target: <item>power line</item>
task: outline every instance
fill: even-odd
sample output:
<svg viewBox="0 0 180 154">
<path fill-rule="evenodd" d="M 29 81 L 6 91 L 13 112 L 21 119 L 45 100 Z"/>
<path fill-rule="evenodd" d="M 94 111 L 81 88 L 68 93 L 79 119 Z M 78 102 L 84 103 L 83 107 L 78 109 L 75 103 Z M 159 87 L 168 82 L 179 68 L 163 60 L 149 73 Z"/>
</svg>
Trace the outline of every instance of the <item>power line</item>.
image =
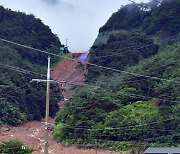
<svg viewBox="0 0 180 154">
<path fill-rule="evenodd" d="M 27 70 L 16 67 L 13 67 L 9 65 L 5 65 L 1 63 L 0 64 L 0 65 L 9 69 L 19 72 L 27 74 L 32 74 L 30 73 L 42 76 L 46 76 L 46 75 L 35 72 L 34 72 Z M 178 103 L 178 102 L 170 100 L 163 99 L 154 97 L 140 95 L 134 94 L 123 93 L 119 93 L 119 94 L 124 95 L 128 95 L 129 97 L 133 97 L 138 96 L 135 98 L 140 97 L 144 99 L 158 99 L 156 100 L 167 102 Z M 82 86 L 88 86 L 90 85 L 76 82 L 67 81 L 63 79 L 61 80 L 54 80 L 57 82 L 62 83 L 60 82 L 65 81 L 69 84 L 71 84 L 79 86 L 81 85 Z M 98 88 L 100 88 L 102 87 L 91 85 L 90 86 Z M 110 93 L 110 90 L 109 91 Z"/>
<path fill-rule="evenodd" d="M 110 81 L 108 80 L 104 81 L 100 81 L 88 80 L 89 81 L 84 81 L 86 82 L 82 85 L 92 84 L 92 83 L 96 84 L 94 83 L 108 84 L 106 83 Z M 129 79 L 121 81 L 122 82 L 117 82 L 120 83 L 135 83 L 141 81 L 148 80 L 145 78 L 137 80 L 129 81 L 130 80 L 133 78 L 129 78 Z M 66 72 L 70 72 L 71 73 L 63 78 L 53 79 L 56 81 L 60 80 L 64 80 L 68 77 L 72 75 L 76 70 L 74 68 L 73 72 L 71 71 L 66 70 Z M 81 85 L 82 83 L 77 82 L 73 82 Z M 71 82 L 70 80 L 69 82 Z"/>
<path fill-rule="evenodd" d="M 135 97 L 136 95 L 134 94 L 128 94 L 128 97 L 130 95 L 131 97 Z M 22 88 L 28 84 L 26 84 L 16 89 L 17 90 L 21 88 Z M 146 96 L 137 95 L 138 97 L 143 97 L 143 98 Z M 160 99 L 163 101 L 170 101 L 168 100 Z M 148 98 L 148 99 L 151 98 L 153 97 L 145 97 Z M 175 102 L 174 100 L 173 102 Z M 126 93 L 126 95 L 127 95 L 127 94 Z M 156 99 L 157 99 L 157 98 L 156 97 Z"/>
<path fill-rule="evenodd" d="M 137 126 L 131 127 L 133 126 L 128 126 L 130 127 L 121 127 L 115 128 L 109 127 L 104 130 L 108 130 L 117 129 L 119 130 L 121 129 L 122 130 L 126 130 L 130 129 L 130 130 L 134 129 L 138 130 L 136 129 L 140 130 L 138 129 L 142 130 L 141 128 L 137 128 Z M 83 129 L 92 130 L 90 129 L 96 130 L 98 129 L 92 129 L 94 128 L 84 125 L 80 125 L 78 126 L 72 125 L 66 128 L 72 129 L 76 128 L 79 129 Z M 85 119 L 80 121 L 81 123 L 85 123 L 83 122 L 87 123 L 91 121 L 91 119 Z M 83 110 L 81 111 L 77 110 L 76 112 L 82 113 L 88 113 L 89 110 L 86 111 L 88 112 L 86 112 Z M 73 112 L 73 110 L 67 110 L 69 112 Z M 149 110 L 150 109 L 152 108 L 153 110 L 153 107 L 148 107 Z M 141 126 L 137 125 L 140 127 L 143 127 L 144 125 L 139 125 Z M 155 128 L 157 130 L 161 130 L 163 129 L 159 129 Z M 127 117 L 128 119 L 128 116 L 124 116 L 122 117 Z M 95 112 L 98 112 L 96 111 L 95 110 L 94 108 L 94 111 Z M 158 122 L 160 121 L 156 122 L 155 123 L 160 123 Z M 167 120 L 171 120 L 173 119 L 169 119 Z M 89 105 L 87 108 L 90 107 Z M 166 107 L 161 107 L 164 108 Z M 147 109 L 147 108 L 143 108 L 146 109 Z M 69 109 L 69 105 L 68 108 Z M 71 105 L 70 107 L 72 107 Z M 175 117 L 174 119 L 176 119 Z M 167 121 L 166 119 L 165 121 Z M 161 120 L 160 122 L 162 122 Z M 154 122 L 152 123 L 154 124 Z M 146 125 L 148 124 L 144 124 Z M 101 128 L 100 130 L 102 130 Z M 149 130 L 151 130 L 150 128 Z"/>
<path fill-rule="evenodd" d="M 169 102 L 173 103 L 180 104 L 180 102 L 175 101 L 161 98 L 154 97 L 141 95 L 136 94 L 132 93 L 118 92 L 119 95 L 128 96 L 134 98 L 141 98 L 145 100 L 153 99 L 163 102 Z"/>
<path fill-rule="evenodd" d="M 19 73 L 28 74 L 42 76 L 46 76 L 46 75 L 31 71 L 27 70 L 28 69 L 23 69 L 21 68 L 8 65 L 1 63 L 0 62 L 0 67 L 9 69 L 15 71 Z M 16 91 L 17 93 L 17 90 L 21 89 L 29 85 L 29 82 L 19 87 L 17 87 L 14 91 L 14 89 L 10 91 L 6 91 L 6 94 L 9 93 Z"/>
<path fill-rule="evenodd" d="M 131 98 L 132 97 L 138 96 L 135 98 L 143 97 L 141 98 L 148 99 L 157 99 L 161 101 L 167 102 L 171 101 L 169 102 L 176 103 L 176 101 L 168 100 L 162 98 L 158 98 L 146 96 L 140 95 L 132 94 Z M 100 81 L 94 82 L 96 81 L 90 82 L 81 83 L 75 82 L 71 82 L 64 79 L 60 79 L 70 84 L 79 85 L 86 86 L 90 86 L 91 83 L 98 83 L 107 84 L 108 80 L 107 82 L 98 82 Z M 138 83 L 136 82 L 147 80 L 145 79 L 139 79 L 141 80 L 126 81 L 118 82 L 121 83 Z M 99 88 L 102 88 L 100 86 L 92 85 L 91 86 Z M 56 80 L 57 82 L 59 81 L 57 80 Z M 111 91 L 111 90 L 112 89 L 108 90 Z M 175 97 L 178 98 L 180 97 Z M 170 96 L 169 98 L 171 98 Z"/>
<path fill-rule="evenodd" d="M 102 142 L 107 142 L 105 143 L 111 142 L 113 143 L 116 142 L 122 143 L 121 142 L 125 140 L 123 139 L 124 140 L 119 140 L 115 139 L 117 140 L 113 139 L 115 140 L 111 139 L 102 139 L 102 137 L 111 137 L 116 138 L 122 136 L 128 135 L 129 134 L 120 135 L 122 134 L 118 135 L 119 134 L 111 135 L 93 135 L 89 134 L 75 133 L 69 133 L 67 134 L 73 135 L 77 135 L 85 137 L 93 137 L 95 138 L 94 139 L 98 139 Z M 159 139 L 167 137 L 171 137 L 180 136 L 179 132 L 178 134 L 173 134 L 157 136 L 149 138 L 135 139 L 131 140 L 133 139 L 129 139 L 127 136 L 127 140 L 125 142 L 131 143 L 132 142 L 136 142 L 149 141 L 149 142 L 154 140 L 158 141 L 156 140 Z M 93 138 L 89 138 L 92 140 Z M 88 146 L 89 146 L 89 145 L 87 142 Z M 131 133 L 130 135 L 132 135 Z M 78 143 L 77 145 L 79 145 Z M 101 145 L 100 143 L 99 145 Z"/>
<path fill-rule="evenodd" d="M 128 132 L 130 133 L 125 132 L 127 133 L 124 132 L 120 133 L 116 133 L 113 135 L 108 135 L 102 134 L 96 135 L 88 134 L 84 133 L 86 134 L 76 132 L 72 133 L 73 132 L 67 132 L 67 131 L 65 132 L 71 135 L 75 135 L 87 137 L 95 137 L 95 138 L 99 137 L 99 139 L 102 137 L 116 137 L 116 138 L 121 136 L 126 137 L 129 135 L 130 135 L 138 135 L 143 132 L 139 132 L 139 134 L 137 134 L 137 132 L 132 132 L 134 133 L 130 132 L 132 133 Z M 156 131 L 161 131 L 162 134 L 163 132 L 163 130 L 155 130 L 154 128 L 153 132 Z M 170 130 L 170 132 L 176 132 L 179 130 Z M 147 138 L 143 139 L 141 140 L 147 140 L 150 138 L 146 139 Z M 150 129 L 147 129 L 143 131 L 147 131 Z M 153 133 L 151 132 L 145 132 L 148 133 Z M 168 132 L 168 130 L 165 131 Z M 170 137 L 172 135 L 171 133 Z M 178 134 L 173 134 L 176 135 Z M 152 137 L 155 138 L 157 137 Z M 131 136 L 133 137 L 135 136 Z"/>
<path fill-rule="evenodd" d="M 171 82 L 180 83 L 180 81 L 173 80 L 169 79 L 166 79 L 158 77 L 145 75 L 140 74 L 126 71 L 121 70 L 113 68 L 103 66 L 87 62 L 82 62 L 82 64 L 86 64 L 97 67 L 104 69 L 109 70 L 120 73 L 130 74 L 131 75 L 144 77 L 156 80 L 159 80 Z M 61 56 L 57 54 L 51 53 L 41 50 L 37 49 L 27 46 L 20 44 L 10 41 L 0 38 L 0 40 L 5 42 L 20 46 L 26 48 L 40 52 L 50 55 L 61 57 L 66 58 L 66 59 L 78 62 L 80 61 L 74 59 L 63 57 L 65 56 Z"/>
<path fill-rule="evenodd" d="M 97 143 L 95 144 L 88 144 L 90 143 L 84 144 L 70 144 L 73 146 L 89 147 L 91 147 L 99 145 L 101 148 L 102 144 L 101 143 L 107 142 L 105 143 L 113 142 L 111 143 L 117 142 L 121 143 L 121 141 L 116 140 L 112 140 L 108 139 L 110 140 L 105 139 L 107 140 L 99 138 L 99 140 L 100 140 L 98 144 Z M 177 136 L 179 136 L 180 134 L 173 134 L 169 135 L 166 135 L 154 137 L 142 139 L 137 140 L 125 141 L 129 143 L 138 142 L 147 141 L 151 142 L 150 141 L 159 139 L 164 138 L 170 137 L 174 136 L 172 137 Z M 15 147 L 11 148 L 2 148 L 7 150 L 10 149 L 8 150 L 14 149 L 21 148 L 19 147 Z M 85 135 L 81 134 L 81 135 L 86 137 L 88 135 Z M 91 137 L 95 137 L 97 136 L 93 136 Z M 96 137 L 95 139 L 97 139 Z"/>
<path fill-rule="evenodd" d="M 115 56 L 130 52 L 131 51 L 142 49 L 153 45 L 158 45 L 154 43 L 153 43 L 140 47 L 136 46 L 132 46 L 121 49 L 124 50 L 130 48 L 137 47 L 139 47 L 132 50 L 130 50 L 123 52 L 112 54 L 105 55 L 103 56 L 97 56 L 92 58 L 94 59 L 98 59 L 108 57 Z M 162 40 L 162 42 L 164 42 L 171 39 L 176 37 L 180 35 L 180 34 L 177 34 L 175 35 Z"/>
<path fill-rule="evenodd" d="M 179 132 L 178 134 L 173 134 L 167 135 L 159 136 L 148 138 L 136 140 L 132 140 L 128 142 L 135 142 L 149 141 L 149 143 L 152 139 L 153 140 L 157 139 L 156 140 L 158 139 L 165 138 L 170 136 L 174 136 L 172 137 L 176 136 L 180 136 Z M 114 142 L 122 142 L 120 141 L 119 141 L 115 140 L 117 141 L 111 140 L 103 140 L 101 141 L 105 141 L 109 142 L 107 141 Z M 129 141 L 125 141 L 127 142 Z"/>
<path fill-rule="evenodd" d="M 121 84 L 125 83 L 123 84 L 136 83 L 140 83 L 141 81 L 145 81 L 148 79 L 141 79 L 137 80 L 129 81 L 130 79 L 126 81 L 127 80 L 125 80 L 117 83 L 123 83 Z M 104 82 L 106 81 L 103 82 L 99 81 L 94 81 L 92 82 L 84 82 L 87 84 L 91 84 L 92 83 L 97 84 L 95 83 L 100 83 L 104 85 L 108 85 L 107 84 L 109 81 Z M 110 90 L 105 90 L 108 91 L 116 91 L 118 90 L 108 89 Z M 167 96 L 165 97 L 171 98 L 173 97 Z M 176 98 L 180 98 L 180 97 L 176 97 Z M 150 89 L 153 90 L 153 89 L 154 88 Z M 99 87 L 101 88 L 100 85 Z M 97 85 L 97 87 L 98 87 L 98 86 Z M 147 97 L 148 97 L 148 96 L 147 95 Z M 160 99 L 161 99 L 161 98 L 160 97 Z M 169 101 L 169 100 L 168 99 L 168 101 Z"/>
<path fill-rule="evenodd" d="M 87 110 L 84 111 L 83 109 L 89 109 L 94 107 L 93 103 L 92 105 L 85 106 L 71 106 L 73 105 L 75 104 L 73 103 L 69 104 L 67 105 L 69 106 L 65 106 L 66 108 L 66 110 L 76 109 L 82 113 L 86 113 L 89 111 Z M 166 108 L 175 106 L 176 105 L 173 105 L 169 106 L 158 106 L 157 108 L 160 109 L 165 109 Z M 156 107 L 151 107 L 147 106 L 149 107 L 143 107 L 143 109 L 152 109 L 156 108 Z M 98 107 L 96 108 L 101 109 L 101 107 Z M 83 121 L 81 122 L 86 122 L 84 121 Z M 65 111 L 65 108 L 63 108 L 64 109 Z M 70 106 L 68 105 L 72 105 Z"/>
<path fill-rule="evenodd" d="M 122 95 L 126 95 L 130 97 L 140 98 L 138 97 L 145 99 L 149 99 L 147 100 L 152 99 L 156 99 L 160 101 L 167 102 L 176 103 L 180 104 L 180 102 L 170 100 L 164 99 L 153 97 L 140 95 L 131 93 L 130 94 L 128 93 L 122 93 Z M 120 94 L 121 94 L 121 93 L 120 92 Z"/>
<path fill-rule="evenodd" d="M 27 70 L 28 69 L 23 69 L 21 68 L 8 65 L 1 63 L 0 62 L 0 67 L 6 68 L 20 73 L 27 74 L 31 74 L 35 75 L 33 74 L 40 76 L 46 76 L 46 75 L 39 73 Z"/>
<path fill-rule="evenodd" d="M 155 97 L 140 95 L 132 93 L 118 92 L 119 95 L 127 96 L 131 97 L 135 98 L 133 97 L 139 98 L 140 97 L 144 99 L 149 99 L 147 100 L 152 99 L 156 99 L 160 101 L 167 102 L 175 103 L 180 104 L 180 102 L 175 101 L 171 100 L 165 99 Z M 108 90 L 103 90 L 100 86 L 96 86 L 87 84 L 80 83 L 80 84 L 77 82 L 70 82 L 66 80 L 62 80 L 70 84 L 76 85 L 81 86 L 79 85 L 84 86 L 91 86 L 95 88 L 99 88 L 103 91 L 111 92 L 114 91 L 110 89 Z M 60 83 L 63 81 L 61 80 L 55 80 L 55 81 Z"/>
<path fill-rule="evenodd" d="M 146 130 L 151 131 L 167 131 L 171 132 L 178 131 L 180 130 L 168 129 L 164 129 L 150 128 L 143 129 L 139 128 L 127 128 L 123 129 L 117 129 L 119 130 L 123 130 L 123 131 L 127 130 L 134 131 L 143 130 L 148 131 Z M 119 134 L 116 135 L 121 135 L 123 132 Z M 129 134 L 131 134 L 130 132 Z M 75 131 L 75 133 L 76 133 L 76 132 Z M 127 134 L 127 133 L 126 132 L 126 134 Z"/>
<path fill-rule="evenodd" d="M 25 48 L 32 50 L 33 50 L 43 53 L 50 55 L 56 56 L 60 56 L 59 55 L 52 53 L 42 50 L 35 48 L 25 45 L 24 45 L 11 41 L 1 38 L 0 39 L 1 41 L 5 42 L 19 46 Z"/>
<path fill-rule="evenodd" d="M 21 89 L 29 85 L 29 83 L 27 83 L 23 85 L 19 87 L 18 87 L 15 89 L 8 91 L 6 91 L 6 94 L 8 94 L 12 92 L 17 92 L 17 90 Z"/>
<path fill-rule="evenodd" d="M 101 131 L 106 130 L 117 130 L 130 129 L 131 128 L 132 129 L 133 128 L 146 126 L 154 124 L 159 124 L 157 123 L 165 122 L 177 119 L 175 118 L 168 118 L 170 119 L 166 119 L 161 121 L 152 122 L 148 123 L 142 125 L 142 124 L 137 125 L 133 125 L 124 127 L 111 127 L 99 128 L 95 128 L 83 126 L 73 127 L 65 127 L 70 129 L 81 130 L 86 129 L 91 131 L 92 130 L 97 130 Z"/>
<path fill-rule="evenodd" d="M 97 143 L 95 144 L 91 144 L 93 143 L 89 144 L 90 143 L 85 144 L 71 144 L 72 146 L 76 146 L 80 147 L 78 146 L 89 148 L 87 147 L 92 147 L 97 146 L 99 145 L 102 149 L 102 145 L 104 145 L 106 148 L 106 144 L 105 144 L 106 142 L 108 146 L 110 142 L 111 144 L 115 143 L 119 142 L 117 143 L 121 144 L 121 142 L 126 143 L 124 142 L 130 143 L 134 143 L 134 142 L 136 143 L 137 142 L 141 143 L 147 141 L 145 142 L 150 142 L 154 140 L 157 140 L 162 138 L 163 139 L 167 139 L 167 137 L 170 137 L 179 136 L 180 134 L 173 134 L 169 135 L 166 135 L 160 136 L 149 138 L 143 139 L 145 140 L 141 139 L 137 140 L 125 141 L 126 142 L 121 141 L 109 139 L 110 140 L 105 139 L 107 140 L 99 138 L 99 141 L 97 145 Z M 96 138 L 95 138 L 93 139 L 98 139 Z"/>
<path fill-rule="evenodd" d="M 87 62 L 87 64 L 93 66 L 108 70 L 110 70 L 116 72 L 127 74 L 131 74 L 130 75 L 143 77 L 152 79 L 164 81 L 177 83 L 180 84 L 180 81 L 177 81 L 175 80 L 162 78 L 153 76 L 144 75 L 132 72 L 130 72 L 126 71 L 113 68 L 103 66 L 91 63 Z"/>
<path fill-rule="evenodd" d="M 132 50 L 129 50 L 124 52 L 116 53 L 115 54 L 109 54 L 104 56 L 96 56 L 96 57 L 93 57 L 93 59 L 100 59 L 100 58 L 111 57 L 111 56 L 117 56 L 117 55 L 120 55 L 125 53 L 129 53 L 130 51 L 135 51 L 136 50 L 142 49 L 154 45 L 155 45 L 153 42 L 152 44 L 148 44 L 148 45 L 142 47 L 139 47 Z M 129 48 L 131 48 L 136 46 L 131 46 L 131 47 L 123 48 L 122 50 L 124 50 Z M 136 47 L 137 47 L 137 46 Z"/>
</svg>

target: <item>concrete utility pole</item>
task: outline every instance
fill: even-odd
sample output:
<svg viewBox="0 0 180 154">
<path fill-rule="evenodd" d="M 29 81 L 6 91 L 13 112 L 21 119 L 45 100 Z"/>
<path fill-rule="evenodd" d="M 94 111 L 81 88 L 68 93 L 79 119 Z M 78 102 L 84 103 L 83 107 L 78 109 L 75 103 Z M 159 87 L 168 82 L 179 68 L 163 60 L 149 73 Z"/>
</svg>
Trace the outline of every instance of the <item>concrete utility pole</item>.
<svg viewBox="0 0 180 154">
<path fill-rule="evenodd" d="M 48 154 L 48 147 L 49 145 L 48 140 L 49 136 L 49 132 L 48 128 L 50 124 L 49 121 L 49 109 L 50 93 L 50 83 L 66 83 L 66 81 L 58 81 L 50 80 L 50 56 L 48 56 L 48 60 L 47 73 L 47 80 L 37 79 L 32 79 L 31 82 L 45 82 L 47 83 L 46 96 L 46 110 L 45 125 L 45 144 L 44 153 L 47 154 Z"/>
<path fill-rule="evenodd" d="M 32 79 L 31 82 L 45 82 L 47 83 L 46 96 L 46 110 L 45 125 L 45 144 L 44 153 L 47 154 L 48 154 L 48 145 L 49 147 L 48 139 L 49 135 L 48 137 L 49 133 L 48 127 L 49 125 L 49 105 L 50 89 L 50 82 L 55 82 L 52 80 L 50 80 L 50 56 L 48 56 L 48 60 L 47 73 L 47 80 L 36 79 Z"/>
<path fill-rule="evenodd" d="M 49 136 L 48 130 L 49 132 L 48 128 L 49 122 L 49 104 L 50 90 L 50 56 L 48 56 L 48 61 L 47 76 L 47 83 L 46 98 L 46 112 L 45 127 L 45 148 L 44 153 L 47 154 L 48 154 L 48 145 L 49 147 L 48 138 L 49 137 L 48 134 Z"/>
</svg>

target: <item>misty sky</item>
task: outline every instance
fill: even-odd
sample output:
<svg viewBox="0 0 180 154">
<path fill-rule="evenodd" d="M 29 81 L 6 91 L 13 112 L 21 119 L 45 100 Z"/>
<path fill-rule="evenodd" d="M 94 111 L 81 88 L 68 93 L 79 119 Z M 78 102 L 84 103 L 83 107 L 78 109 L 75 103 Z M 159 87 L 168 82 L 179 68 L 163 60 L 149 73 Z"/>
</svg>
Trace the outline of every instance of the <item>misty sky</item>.
<svg viewBox="0 0 180 154">
<path fill-rule="evenodd" d="M 58 35 L 62 43 L 65 44 L 66 37 L 68 40 L 68 44 L 70 51 L 87 51 L 92 45 L 97 36 L 99 28 L 104 25 L 111 15 L 119 9 L 123 5 L 127 4 L 132 2 L 126 0 L 0 0 L 0 4 L 7 8 L 14 10 L 18 10 L 30 14 L 30 13 L 35 15 L 35 17 L 39 18 L 47 25 L 51 28 L 52 32 Z M 136 0 L 136 2 L 149 2 L 149 0 Z"/>
</svg>

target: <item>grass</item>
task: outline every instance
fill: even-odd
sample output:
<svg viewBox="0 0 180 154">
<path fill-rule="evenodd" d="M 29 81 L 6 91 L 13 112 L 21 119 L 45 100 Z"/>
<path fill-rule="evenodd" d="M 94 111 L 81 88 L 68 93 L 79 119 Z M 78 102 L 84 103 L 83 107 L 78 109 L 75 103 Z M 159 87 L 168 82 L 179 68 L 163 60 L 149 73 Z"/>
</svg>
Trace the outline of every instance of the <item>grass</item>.
<svg viewBox="0 0 180 154">
<path fill-rule="evenodd" d="M 70 53 L 64 53 L 62 52 L 58 55 L 60 56 L 58 60 L 54 63 L 53 62 L 52 67 L 56 66 L 56 65 L 65 59 L 67 59 L 71 58 Z"/>
</svg>

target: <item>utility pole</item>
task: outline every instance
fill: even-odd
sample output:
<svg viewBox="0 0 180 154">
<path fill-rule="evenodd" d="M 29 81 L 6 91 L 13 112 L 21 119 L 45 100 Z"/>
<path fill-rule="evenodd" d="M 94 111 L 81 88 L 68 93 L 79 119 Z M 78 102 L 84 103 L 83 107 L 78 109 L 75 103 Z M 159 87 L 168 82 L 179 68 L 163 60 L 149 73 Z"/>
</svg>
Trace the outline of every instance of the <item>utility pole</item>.
<svg viewBox="0 0 180 154">
<path fill-rule="evenodd" d="M 50 56 L 48 56 L 48 60 L 47 73 L 47 80 L 36 79 L 32 79 L 31 82 L 35 82 L 33 81 L 40 82 L 45 82 L 47 83 L 46 96 L 46 110 L 45 125 L 45 142 L 44 153 L 47 154 L 48 154 L 48 145 L 49 147 L 48 139 L 49 135 L 48 137 L 49 133 L 48 127 L 49 125 L 49 105 L 50 89 L 50 82 L 53 82 L 53 80 L 50 80 Z"/>
<path fill-rule="evenodd" d="M 47 83 L 46 94 L 46 110 L 45 125 L 45 143 L 44 150 L 44 154 L 48 154 L 48 147 L 49 145 L 48 140 L 49 136 L 49 132 L 48 128 L 50 123 L 49 122 L 49 108 L 50 92 L 50 83 L 66 83 L 66 81 L 58 81 L 50 80 L 50 56 L 48 56 L 48 60 L 47 73 L 47 80 L 37 79 L 32 79 L 31 82 L 45 82 Z"/>
<path fill-rule="evenodd" d="M 47 76 L 47 82 L 46 97 L 46 111 L 45 126 L 45 148 L 44 153 L 47 154 L 48 154 L 48 145 L 49 147 L 48 139 L 49 131 L 48 133 L 49 129 L 48 131 L 49 119 L 49 104 L 50 90 L 50 56 L 48 56 L 48 61 Z"/>
<path fill-rule="evenodd" d="M 96 154 L 97 154 L 97 139 L 95 139 L 95 146 Z"/>
<path fill-rule="evenodd" d="M 68 43 L 68 38 L 66 38 L 66 48 L 68 48 L 67 41 Z"/>
</svg>

